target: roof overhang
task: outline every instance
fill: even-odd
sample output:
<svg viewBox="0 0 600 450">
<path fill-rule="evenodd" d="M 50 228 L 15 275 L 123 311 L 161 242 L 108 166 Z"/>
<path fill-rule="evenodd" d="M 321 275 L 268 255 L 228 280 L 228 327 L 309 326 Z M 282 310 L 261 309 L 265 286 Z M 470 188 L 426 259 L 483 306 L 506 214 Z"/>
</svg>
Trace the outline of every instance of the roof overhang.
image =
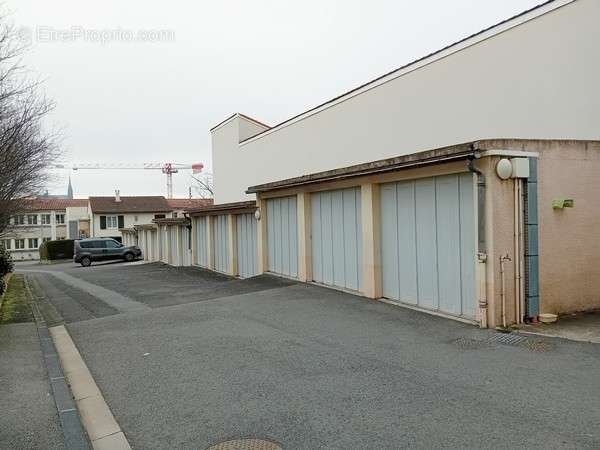
<svg viewBox="0 0 600 450">
<path fill-rule="evenodd" d="M 132 227 L 133 228 L 118 228 L 119 232 L 124 233 L 135 233 L 136 231 L 136 229 Z"/>
<path fill-rule="evenodd" d="M 239 202 L 219 204 L 199 209 L 193 209 L 186 211 L 190 216 L 203 216 L 214 215 L 235 214 L 254 213 L 257 208 L 256 201 L 245 201 L 243 202 Z"/>
<path fill-rule="evenodd" d="M 367 163 L 310 174 L 249 187 L 245 193 L 249 194 L 265 192 L 299 186 L 330 181 L 347 179 L 361 176 L 372 175 L 431 165 L 461 160 L 474 159 L 480 156 L 473 142 L 462 144 L 456 145 L 376 161 Z"/>
<path fill-rule="evenodd" d="M 189 225 L 191 221 L 187 218 L 183 217 L 180 218 L 164 218 L 154 219 L 151 221 L 155 224 L 160 225 Z"/>
<path fill-rule="evenodd" d="M 153 223 L 149 224 L 138 224 L 134 225 L 134 229 L 137 231 L 142 230 L 152 230 L 157 229 L 157 225 Z"/>
</svg>

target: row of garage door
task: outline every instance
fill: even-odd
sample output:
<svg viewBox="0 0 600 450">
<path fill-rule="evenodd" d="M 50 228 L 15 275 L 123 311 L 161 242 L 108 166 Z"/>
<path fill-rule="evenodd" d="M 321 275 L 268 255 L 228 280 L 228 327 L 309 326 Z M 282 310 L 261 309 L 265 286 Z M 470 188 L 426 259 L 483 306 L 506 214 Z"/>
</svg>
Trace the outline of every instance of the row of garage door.
<svg viewBox="0 0 600 450">
<path fill-rule="evenodd" d="M 473 318 L 475 313 L 475 239 L 474 180 L 472 174 L 466 173 L 383 184 L 380 187 L 382 288 L 384 297 L 433 310 Z M 360 187 L 320 192 L 311 194 L 311 233 L 312 277 L 315 282 L 361 292 L 363 282 L 363 271 L 361 201 Z M 270 272 L 291 277 L 298 277 L 298 242 L 297 201 L 295 196 L 268 199 L 267 203 L 267 264 Z M 228 215 L 197 218 L 198 264 L 206 267 L 208 263 L 207 238 L 207 220 L 213 220 L 213 235 L 214 269 L 226 273 L 230 272 L 228 228 Z M 236 232 L 238 271 L 241 278 L 258 274 L 257 253 L 257 224 L 253 214 L 236 215 Z"/>
<path fill-rule="evenodd" d="M 472 318 L 475 313 L 475 238 L 474 182 L 472 174 L 467 173 L 384 184 L 380 185 L 382 289 L 384 297 L 425 308 Z M 363 267 L 360 188 L 347 189 L 312 193 L 311 198 L 312 281 L 361 292 Z M 267 200 L 268 269 L 272 272 L 296 278 L 298 257 L 296 196 Z"/>
<path fill-rule="evenodd" d="M 231 267 L 229 247 L 228 223 L 230 219 L 228 215 L 215 215 L 195 218 L 196 245 L 197 249 L 196 264 L 205 267 L 209 266 L 208 246 L 212 244 L 212 252 L 214 256 L 213 269 L 223 273 L 231 273 Z M 237 268 L 239 276 L 243 278 L 251 277 L 258 274 L 257 237 L 257 227 L 256 220 L 252 214 L 240 214 L 235 216 Z M 209 243 L 208 235 L 208 220 L 212 220 L 213 234 L 213 240 Z"/>
</svg>

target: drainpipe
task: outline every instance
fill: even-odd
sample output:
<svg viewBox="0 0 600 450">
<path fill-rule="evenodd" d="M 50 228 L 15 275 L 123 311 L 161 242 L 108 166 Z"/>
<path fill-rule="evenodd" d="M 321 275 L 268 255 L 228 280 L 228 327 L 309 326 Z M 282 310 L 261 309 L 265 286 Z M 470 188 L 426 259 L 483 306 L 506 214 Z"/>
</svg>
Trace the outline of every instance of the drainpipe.
<svg viewBox="0 0 600 450">
<path fill-rule="evenodd" d="M 479 280 L 478 293 L 478 302 L 480 322 L 480 328 L 488 328 L 488 313 L 486 269 L 487 253 L 485 237 L 485 230 L 486 182 L 484 173 L 474 166 L 474 160 L 479 158 L 479 154 L 475 153 L 469 158 L 468 167 L 469 171 L 477 175 L 477 216 L 478 220 L 477 229 L 478 242 L 477 257 L 477 279 Z"/>
<path fill-rule="evenodd" d="M 514 184 L 514 252 L 515 257 L 514 266 L 514 276 L 515 308 L 515 321 L 518 325 L 522 323 L 523 311 L 524 286 L 523 267 L 524 263 L 522 258 L 523 240 L 523 209 L 522 186 L 522 180 L 515 177 Z"/>
<path fill-rule="evenodd" d="M 501 286 L 501 314 L 503 330 L 507 328 L 506 317 L 506 301 L 505 278 L 505 274 L 504 265 L 505 261 L 512 261 L 508 254 L 500 257 L 500 264 Z"/>
</svg>

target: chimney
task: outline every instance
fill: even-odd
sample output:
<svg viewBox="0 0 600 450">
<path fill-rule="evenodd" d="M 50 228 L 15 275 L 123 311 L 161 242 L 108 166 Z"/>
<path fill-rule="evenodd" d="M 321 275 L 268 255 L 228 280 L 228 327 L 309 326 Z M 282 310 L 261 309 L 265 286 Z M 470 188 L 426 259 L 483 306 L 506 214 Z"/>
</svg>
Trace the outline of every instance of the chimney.
<svg viewBox="0 0 600 450">
<path fill-rule="evenodd" d="M 121 202 L 120 191 L 121 190 L 115 190 L 115 202 Z"/>
</svg>

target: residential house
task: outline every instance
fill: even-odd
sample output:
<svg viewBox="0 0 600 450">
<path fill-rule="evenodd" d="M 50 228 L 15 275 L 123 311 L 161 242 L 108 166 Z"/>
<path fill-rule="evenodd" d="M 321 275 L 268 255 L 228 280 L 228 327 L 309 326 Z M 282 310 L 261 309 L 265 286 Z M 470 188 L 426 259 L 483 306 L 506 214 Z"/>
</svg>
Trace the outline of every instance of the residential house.
<svg viewBox="0 0 600 450">
<path fill-rule="evenodd" d="M 94 237 L 110 237 L 121 241 L 122 235 L 120 229 L 131 228 L 138 224 L 150 223 L 154 219 L 172 216 L 173 210 L 166 200 L 163 196 L 120 196 L 117 190 L 116 196 L 110 197 L 90 197 L 89 202 L 91 229 L 91 235 Z"/>
</svg>

